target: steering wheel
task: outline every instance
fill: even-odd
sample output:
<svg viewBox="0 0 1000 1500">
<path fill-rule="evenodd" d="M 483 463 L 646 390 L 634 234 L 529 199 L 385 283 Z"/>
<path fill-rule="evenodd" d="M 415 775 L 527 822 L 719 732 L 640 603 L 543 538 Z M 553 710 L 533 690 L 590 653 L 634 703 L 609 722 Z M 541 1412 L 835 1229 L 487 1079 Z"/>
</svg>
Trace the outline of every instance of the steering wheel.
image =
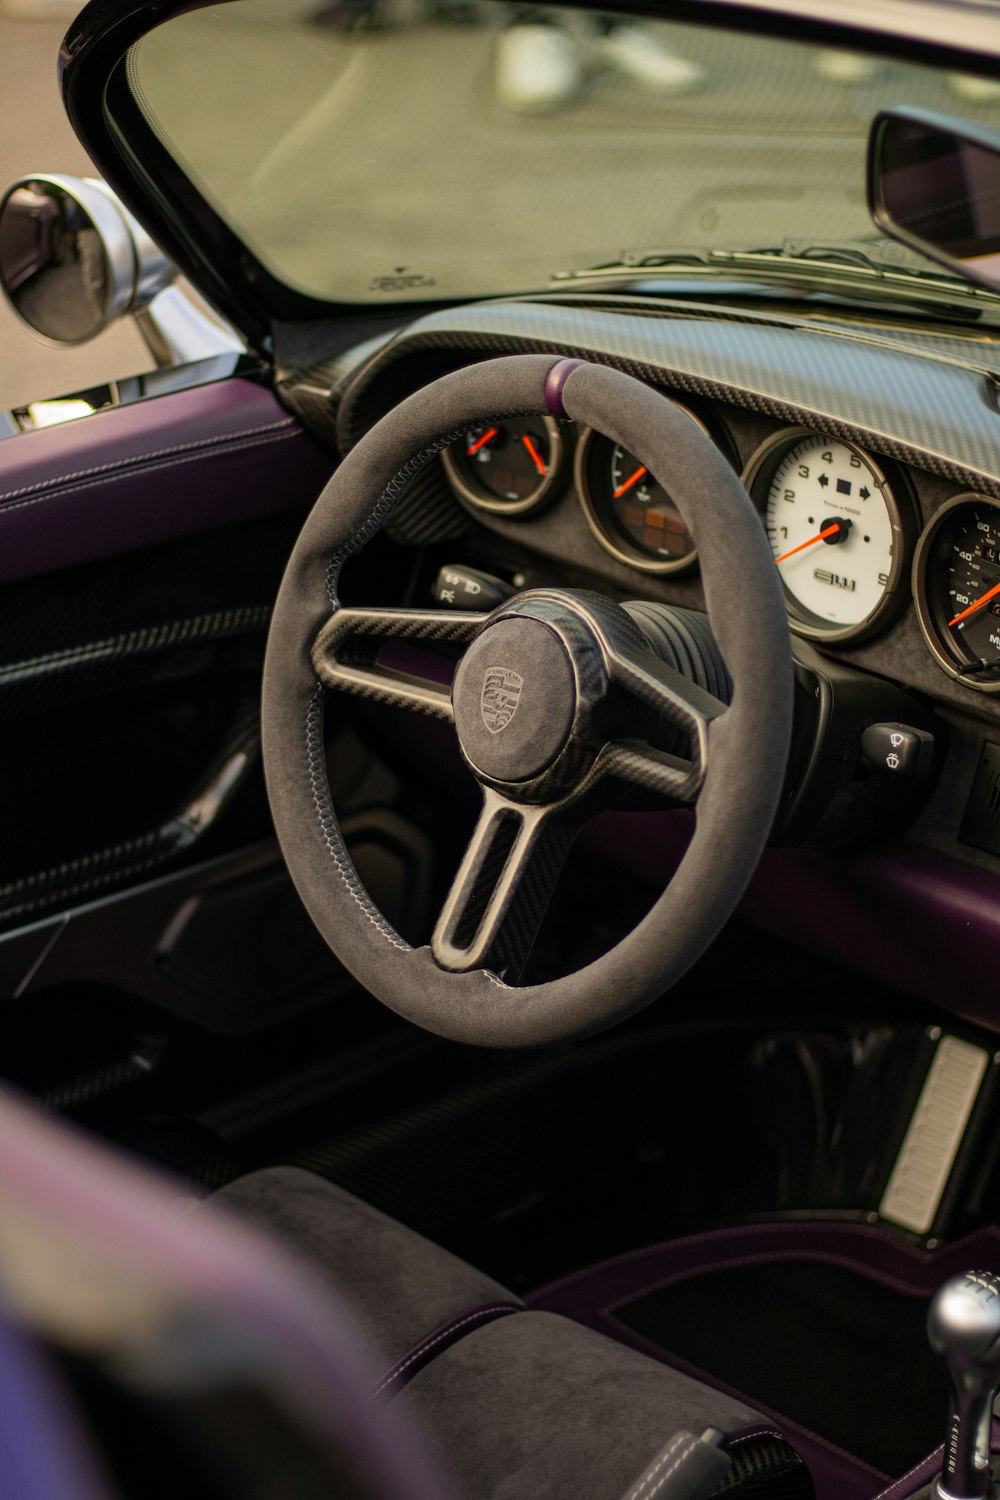
<svg viewBox="0 0 1000 1500">
<path fill-rule="evenodd" d="M 316 926 L 342 964 L 378 999 L 419 1026 L 455 1040 L 485 1046 L 532 1046 L 592 1033 L 623 1019 L 663 994 L 699 957 L 731 914 L 756 866 L 775 817 L 786 765 L 792 720 L 792 656 L 781 586 L 759 518 L 731 466 L 691 420 L 664 397 L 621 371 L 576 360 L 528 355 L 491 360 L 439 379 L 388 413 L 349 453 L 326 486 L 296 542 L 275 603 L 265 662 L 262 713 L 264 767 L 274 821 L 289 872 Z M 550 588 L 516 594 L 490 614 L 445 610 L 345 608 L 336 596 L 342 564 L 374 536 L 419 467 L 476 425 L 546 413 L 593 427 L 637 456 L 671 493 L 697 544 L 710 624 L 734 684 L 728 707 L 658 658 L 626 610 L 602 595 Z M 482 789 L 483 808 L 428 947 L 413 948 L 396 933 L 362 887 L 341 834 L 327 781 L 322 723 L 329 688 L 453 723 L 462 755 Z M 603 956 L 565 977 L 523 987 L 507 981 L 533 938 L 587 797 L 609 776 L 697 807 L 694 835 L 673 878 L 637 927 Z M 376 660 L 386 641 L 458 643 L 466 647 L 451 688 L 395 670 Z M 655 745 L 665 722 L 688 751 L 675 755 Z"/>
</svg>

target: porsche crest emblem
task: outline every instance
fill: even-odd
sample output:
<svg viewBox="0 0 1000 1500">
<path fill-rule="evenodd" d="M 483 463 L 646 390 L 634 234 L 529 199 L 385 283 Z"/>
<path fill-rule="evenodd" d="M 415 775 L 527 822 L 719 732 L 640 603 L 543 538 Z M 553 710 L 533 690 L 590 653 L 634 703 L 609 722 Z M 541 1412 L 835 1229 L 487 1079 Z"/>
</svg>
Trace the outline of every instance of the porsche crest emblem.
<svg viewBox="0 0 1000 1500">
<path fill-rule="evenodd" d="M 491 666 L 486 669 L 483 681 L 480 705 L 483 720 L 490 733 L 499 733 L 510 723 L 517 709 L 523 685 L 523 678 L 516 671 L 500 666 Z"/>
</svg>

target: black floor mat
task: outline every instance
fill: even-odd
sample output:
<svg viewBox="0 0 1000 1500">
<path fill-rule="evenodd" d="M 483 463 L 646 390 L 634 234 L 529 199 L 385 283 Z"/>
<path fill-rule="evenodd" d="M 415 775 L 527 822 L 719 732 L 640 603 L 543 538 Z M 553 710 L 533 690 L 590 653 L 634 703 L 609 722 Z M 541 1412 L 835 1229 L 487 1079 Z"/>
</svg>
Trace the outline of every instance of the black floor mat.
<svg viewBox="0 0 1000 1500">
<path fill-rule="evenodd" d="M 928 1347 L 925 1329 L 927 1299 L 902 1294 L 844 1268 L 813 1260 L 784 1260 L 711 1272 L 644 1295 L 615 1312 L 622 1323 L 660 1346 L 890 1475 L 904 1472 L 939 1442 L 944 1435 L 947 1401 L 945 1375 Z"/>
</svg>

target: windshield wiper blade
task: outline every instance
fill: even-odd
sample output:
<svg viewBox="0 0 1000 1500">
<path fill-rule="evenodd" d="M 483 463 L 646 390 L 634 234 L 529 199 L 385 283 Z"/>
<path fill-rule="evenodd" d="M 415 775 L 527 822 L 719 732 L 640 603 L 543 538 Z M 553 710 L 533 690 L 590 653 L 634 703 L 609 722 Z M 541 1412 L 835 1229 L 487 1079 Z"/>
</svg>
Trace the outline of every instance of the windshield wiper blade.
<svg viewBox="0 0 1000 1500">
<path fill-rule="evenodd" d="M 778 283 L 815 291 L 851 292 L 862 297 L 901 297 L 927 304 L 964 304 L 970 313 L 977 306 L 1000 307 L 1000 295 L 933 268 L 916 255 L 886 241 L 884 252 L 879 241 L 868 246 L 852 242 L 821 244 L 788 241 L 778 246 L 697 249 L 687 248 L 626 252 L 620 258 L 581 269 L 555 273 L 551 281 L 562 284 L 625 275 L 635 278 L 650 272 L 668 272 L 709 279 L 724 271 L 771 284 Z"/>
</svg>

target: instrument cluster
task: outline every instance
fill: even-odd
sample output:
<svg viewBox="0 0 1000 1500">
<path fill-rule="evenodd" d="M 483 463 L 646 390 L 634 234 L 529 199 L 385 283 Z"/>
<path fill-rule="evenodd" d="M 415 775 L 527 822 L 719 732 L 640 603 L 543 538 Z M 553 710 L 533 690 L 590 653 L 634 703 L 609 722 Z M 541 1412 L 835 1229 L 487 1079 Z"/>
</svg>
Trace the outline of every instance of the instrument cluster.
<svg viewBox="0 0 1000 1500">
<path fill-rule="evenodd" d="M 886 628 L 912 599 L 932 659 L 951 677 L 980 692 L 1000 693 L 1000 503 L 978 494 L 956 494 L 923 524 L 909 473 L 846 439 L 827 437 L 803 427 L 785 427 L 769 436 L 741 466 L 725 427 L 677 402 L 678 407 L 728 456 L 758 509 L 781 576 L 792 631 L 831 646 L 862 641 Z M 473 510 L 518 518 L 538 513 L 572 486 L 584 519 L 600 546 L 612 557 L 642 574 L 677 575 L 697 568 L 696 543 L 666 488 L 637 458 L 602 433 L 539 417 L 507 420 L 473 430 L 443 454 L 444 472 L 457 499 Z"/>
</svg>

